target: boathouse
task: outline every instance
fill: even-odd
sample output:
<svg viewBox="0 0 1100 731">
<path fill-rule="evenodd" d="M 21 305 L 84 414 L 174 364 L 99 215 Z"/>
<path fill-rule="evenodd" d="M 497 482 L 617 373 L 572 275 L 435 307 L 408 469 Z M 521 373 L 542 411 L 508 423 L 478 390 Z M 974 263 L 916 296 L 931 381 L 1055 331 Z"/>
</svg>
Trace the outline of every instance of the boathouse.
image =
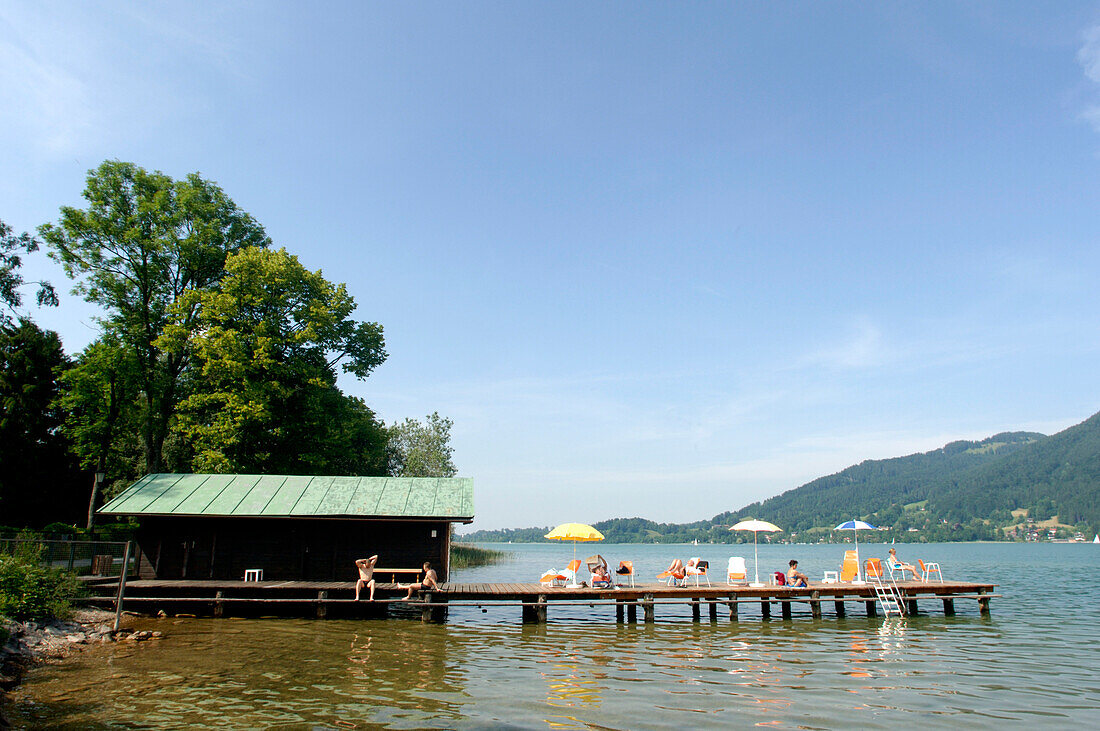
<svg viewBox="0 0 1100 731">
<path fill-rule="evenodd" d="M 98 515 L 137 518 L 138 573 L 142 579 L 242 580 L 246 571 L 260 570 L 264 580 L 333 581 L 354 579 L 354 560 L 378 553 L 381 568 L 415 568 L 430 560 L 444 582 L 448 577 L 451 525 L 473 521 L 473 484 L 470 478 L 415 478 L 200 474 L 150 474 L 99 509 Z"/>
</svg>

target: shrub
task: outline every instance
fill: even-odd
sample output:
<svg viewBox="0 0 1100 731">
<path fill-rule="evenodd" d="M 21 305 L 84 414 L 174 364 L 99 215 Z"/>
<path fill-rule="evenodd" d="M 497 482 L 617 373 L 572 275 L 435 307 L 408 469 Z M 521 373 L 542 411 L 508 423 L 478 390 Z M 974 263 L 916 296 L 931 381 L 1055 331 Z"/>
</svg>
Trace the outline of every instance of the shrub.
<svg viewBox="0 0 1100 731">
<path fill-rule="evenodd" d="M 39 619 L 51 617 L 63 617 L 68 613 L 70 600 L 78 595 L 81 589 L 78 579 L 64 571 L 40 565 L 37 559 L 24 556 L 0 556 L 0 615 L 17 620 Z"/>
</svg>

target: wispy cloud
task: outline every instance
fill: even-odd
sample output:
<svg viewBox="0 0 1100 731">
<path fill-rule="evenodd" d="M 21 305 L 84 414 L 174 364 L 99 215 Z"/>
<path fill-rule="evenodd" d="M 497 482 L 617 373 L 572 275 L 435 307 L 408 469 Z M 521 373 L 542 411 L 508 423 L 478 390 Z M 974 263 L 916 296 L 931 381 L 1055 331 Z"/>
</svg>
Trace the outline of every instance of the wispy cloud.
<svg viewBox="0 0 1100 731">
<path fill-rule="evenodd" d="M 886 347 L 882 331 L 870 318 L 863 317 L 857 319 L 850 327 L 848 332 L 837 342 L 809 354 L 805 360 L 807 365 L 815 365 L 847 369 L 864 368 L 882 365 L 890 361 L 891 356 Z"/>
<path fill-rule="evenodd" d="M 1093 91 L 1100 94 L 1100 23 L 1087 29 L 1083 34 L 1084 43 L 1077 53 L 1077 59 L 1084 71 L 1085 76 L 1093 85 Z M 1100 101 L 1094 101 L 1087 105 L 1081 114 L 1082 119 L 1092 126 L 1095 131 L 1100 132 Z"/>
</svg>

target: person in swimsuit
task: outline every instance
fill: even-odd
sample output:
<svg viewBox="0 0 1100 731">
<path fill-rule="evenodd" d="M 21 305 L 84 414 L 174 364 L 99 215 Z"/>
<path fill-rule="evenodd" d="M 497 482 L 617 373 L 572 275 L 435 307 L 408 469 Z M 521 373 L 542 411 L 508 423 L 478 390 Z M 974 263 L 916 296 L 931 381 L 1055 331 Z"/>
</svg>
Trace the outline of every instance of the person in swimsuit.
<svg viewBox="0 0 1100 731">
<path fill-rule="evenodd" d="M 408 592 L 405 598 L 407 600 L 411 599 L 413 592 L 433 588 L 438 588 L 437 574 L 432 568 L 430 562 L 424 562 L 423 567 L 425 574 L 422 581 L 413 583 L 403 588 L 407 588 Z"/>
<path fill-rule="evenodd" d="M 368 586 L 370 590 L 369 601 L 374 601 L 374 596 L 376 583 L 373 577 L 373 572 L 379 557 L 377 554 L 365 559 L 360 559 L 355 562 L 359 572 L 359 578 L 356 584 L 355 593 L 355 599 L 357 602 L 360 598 L 360 591 L 363 586 Z"/>
<path fill-rule="evenodd" d="M 890 548 L 888 553 L 889 553 L 888 561 L 891 569 L 895 571 L 901 571 L 903 581 L 904 579 L 904 572 L 907 571 L 911 572 L 914 580 L 918 577 L 918 571 L 916 567 L 912 565 L 903 563 L 896 557 L 896 549 Z"/>
<path fill-rule="evenodd" d="M 606 566 L 601 564 L 592 569 L 591 578 L 593 588 L 609 588 L 611 585 L 611 579 Z"/>
<path fill-rule="evenodd" d="M 789 569 L 786 575 L 786 585 L 794 587 L 808 587 L 808 577 L 797 569 L 798 564 L 797 560 L 789 560 Z"/>
</svg>

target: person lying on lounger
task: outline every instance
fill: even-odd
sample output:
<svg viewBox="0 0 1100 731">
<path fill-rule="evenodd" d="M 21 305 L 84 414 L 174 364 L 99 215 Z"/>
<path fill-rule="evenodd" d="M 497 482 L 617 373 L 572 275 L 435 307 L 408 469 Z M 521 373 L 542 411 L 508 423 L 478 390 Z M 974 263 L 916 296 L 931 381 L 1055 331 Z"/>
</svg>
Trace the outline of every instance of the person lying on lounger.
<svg viewBox="0 0 1100 731">
<path fill-rule="evenodd" d="M 808 587 L 808 577 L 797 569 L 798 564 L 797 560 L 789 560 L 789 569 L 786 575 L 786 585 L 794 587 Z"/>
<path fill-rule="evenodd" d="M 907 571 L 911 572 L 914 580 L 918 577 L 918 571 L 916 567 L 912 565 L 903 563 L 897 558 L 896 549 L 892 548 L 889 551 L 888 562 L 892 570 L 901 572 L 902 578 L 904 580 L 904 572 Z"/>
<path fill-rule="evenodd" d="M 422 581 L 410 584 L 405 587 L 408 591 L 405 600 L 411 599 L 413 592 L 427 589 L 438 588 L 437 574 L 431 567 L 431 563 L 426 561 L 423 565 L 425 575 Z"/>
<path fill-rule="evenodd" d="M 593 568 L 591 575 L 592 588 L 609 588 L 611 585 L 611 579 L 606 566 L 601 563 Z"/>
</svg>

